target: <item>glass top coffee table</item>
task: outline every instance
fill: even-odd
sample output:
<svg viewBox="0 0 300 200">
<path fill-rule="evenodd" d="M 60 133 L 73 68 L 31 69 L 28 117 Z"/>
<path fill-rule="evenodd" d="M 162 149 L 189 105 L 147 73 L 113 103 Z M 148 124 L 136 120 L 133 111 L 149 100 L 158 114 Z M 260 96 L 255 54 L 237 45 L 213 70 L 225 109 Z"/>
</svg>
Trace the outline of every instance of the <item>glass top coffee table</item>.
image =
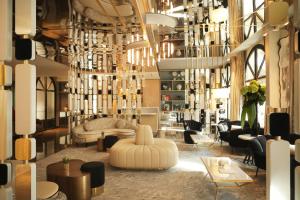
<svg viewBox="0 0 300 200">
<path fill-rule="evenodd" d="M 209 174 L 209 176 L 212 182 L 215 184 L 216 188 L 215 199 L 217 199 L 218 191 L 219 189 L 234 188 L 238 188 L 246 184 L 253 182 L 253 179 L 248 175 L 239 167 L 237 163 L 236 163 L 229 158 L 227 157 L 201 157 L 201 159 L 205 166 L 207 171 L 206 178 Z"/>
</svg>

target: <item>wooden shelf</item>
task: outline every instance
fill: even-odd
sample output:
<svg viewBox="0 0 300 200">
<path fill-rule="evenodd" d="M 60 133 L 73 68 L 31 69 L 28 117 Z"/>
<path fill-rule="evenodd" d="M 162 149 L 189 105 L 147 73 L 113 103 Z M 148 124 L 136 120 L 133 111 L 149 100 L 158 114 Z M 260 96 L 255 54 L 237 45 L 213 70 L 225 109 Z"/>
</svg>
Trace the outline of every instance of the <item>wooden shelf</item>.
<svg viewBox="0 0 300 200">
<path fill-rule="evenodd" d="M 184 76 L 172 76 L 172 72 L 175 72 L 173 71 L 164 71 L 160 73 L 162 79 L 161 80 L 161 110 L 164 111 L 171 112 L 175 111 L 176 112 L 181 110 L 184 108 L 185 98 L 185 83 Z M 176 70 L 177 73 L 181 73 L 185 71 L 182 70 Z M 169 100 L 163 100 L 165 96 L 169 96 Z M 179 91 L 177 87 L 181 89 Z M 170 110 L 165 110 L 167 108 Z M 164 89 L 164 87 L 166 88 L 168 89 Z"/>
<path fill-rule="evenodd" d="M 184 100 L 160 100 L 163 102 L 167 102 L 180 101 L 186 101 Z"/>
<path fill-rule="evenodd" d="M 185 82 L 185 80 L 160 80 L 162 81 L 169 82 L 173 82 L 171 81 L 176 82 Z"/>
<path fill-rule="evenodd" d="M 163 92 L 168 92 L 166 91 L 171 92 L 184 92 L 186 90 L 160 90 Z"/>
</svg>

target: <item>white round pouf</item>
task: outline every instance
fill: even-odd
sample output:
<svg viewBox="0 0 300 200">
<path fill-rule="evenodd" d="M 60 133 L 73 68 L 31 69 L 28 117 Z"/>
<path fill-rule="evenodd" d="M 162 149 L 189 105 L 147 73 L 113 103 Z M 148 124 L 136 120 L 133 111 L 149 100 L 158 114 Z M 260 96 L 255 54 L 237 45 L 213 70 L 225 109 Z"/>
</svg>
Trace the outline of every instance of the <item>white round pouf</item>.
<svg viewBox="0 0 300 200">
<path fill-rule="evenodd" d="M 110 150 L 110 164 L 115 167 L 123 168 L 128 169 L 156 169 L 161 170 L 170 168 L 176 165 L 178 161 L 178 150 L 176 145 L 173 141 L 166 139 L 158 138 L 154 138 L 154 144 L 148 145 L 136 145 L 134 139 L 126 139 L 120 140 L 115 144 L 114 144 Z"/>
<path fill-rule="evenodd" d="M 147 125 L 139 125 L 136 134 L 136 138 L 123 139 L 119 141 L 111 147 L 110 152 L 110 164 L 116 167 L 130 169 L 167 169 L 177 164 L 178 158 L 178 149 L 174 141 L 167 139 L 157 138 L 153 138 L 151 126 Z"/>
</svg>

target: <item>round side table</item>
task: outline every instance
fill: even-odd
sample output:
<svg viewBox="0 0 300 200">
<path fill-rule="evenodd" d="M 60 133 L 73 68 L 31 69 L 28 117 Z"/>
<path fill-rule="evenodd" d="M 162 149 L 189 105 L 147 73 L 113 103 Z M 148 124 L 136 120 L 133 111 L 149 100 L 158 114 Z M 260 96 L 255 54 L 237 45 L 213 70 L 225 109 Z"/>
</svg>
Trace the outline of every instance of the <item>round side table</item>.
<svg viewBox="0 0 300 200">
<path fill-rule="evenodd" d="M 66 195 L 68 199 L 77 200 L 90 200 L 91 198 L 90 173 L 84 172 L 83 173 L 80 169 L 82 164 L 86 163 L 85 162 L 81 160 L 70 160 L 69 163 L 69 170 L 65 170 L 64 168 L 64 164 L 61 162 L 54 163 L 47 166 L 47 180 L 50 181 L 54 182 L 58 184 L 61 191 L 66 194 Z"/>
</svg>

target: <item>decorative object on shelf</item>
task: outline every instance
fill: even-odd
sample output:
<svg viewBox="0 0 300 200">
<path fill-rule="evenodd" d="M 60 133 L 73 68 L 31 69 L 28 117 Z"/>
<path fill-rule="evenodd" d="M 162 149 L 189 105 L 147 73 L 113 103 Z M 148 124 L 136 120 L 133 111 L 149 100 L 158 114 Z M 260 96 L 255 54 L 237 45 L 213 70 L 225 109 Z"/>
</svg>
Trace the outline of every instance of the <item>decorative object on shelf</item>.
<svg viewBox="0 0 300 200">
<path fill-rule="evenodd" d="M 176 56 L 179 57 L 183 54 L 181 52 L 180 49 L 177 49 L 176 52 Z"/>
<path fill-rule="evenodd" d="M 170 95 L 166 95 L 165 97 L 165 101 L 170 101 L 171 99 Z"/>
<path fill-rule="evenodd" d="M 69 163 L 70 159 L 69 158 L 65 156 L 65 158 L 64 156 L 62 160 L 64 168 L 65 171 L 69 171 Z"/>
<path fill-rule="evenodd" d="M 165 111 L 169 111 L 170 109 L 170 104 L 166 103 L 167 104 L 163 104 L 163 109 L 161 110 Z"/>
<path fill-rule="evenodd" d="M 182 85 L 180 83 L 176 85 L 176 89 L 178 90 L 182 90 Z"/>
<path fill-rule="evenodd" d="M 184 79 L 185 74 L 185 73 L 186 72 L 182 71 L 181 70 L 180 74 Z"/>
<path fill-rule="evenodd" d="M 175 70 L 173 73 L 172 71 L 173 80 L 176 80 L 178 74 Z"/>
<path fill-rule="evenodd" d="M 163 90 L 167 90 L 168 89 L 168 85 L 163 84 L 162 86 Z"/>
<path fill-rule="evenodd" d="M 262 105 L 265 101 L 266 99 L 265 94 L 266 90 L 266 86 L 259 83 L 255 80 L 252 80 L 249 85 L 244 86 L 241 90 L 244 99 L 243 102 L 242 112 L 241 116 L 242 126 L 244 126 L 246 116 L 248 117 L 248 121 L 251 128 L 255 128 L 256 129 L 255 134 L 258 134 L 257 110 L 257 104 Z"/>
</svg>

